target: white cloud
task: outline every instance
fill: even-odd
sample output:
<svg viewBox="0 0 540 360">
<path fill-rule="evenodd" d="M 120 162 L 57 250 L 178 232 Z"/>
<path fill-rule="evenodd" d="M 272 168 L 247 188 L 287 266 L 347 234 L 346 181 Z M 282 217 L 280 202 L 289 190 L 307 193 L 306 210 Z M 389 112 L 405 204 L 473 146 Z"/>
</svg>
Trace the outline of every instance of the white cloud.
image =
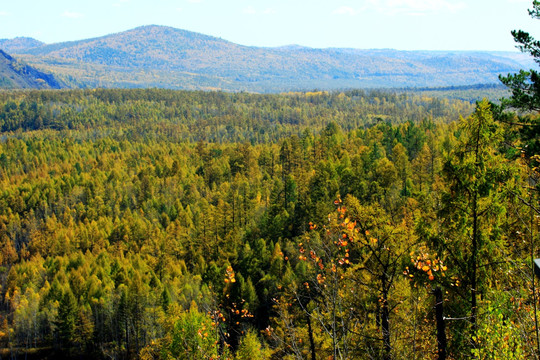
<svg viewBox="0 0 540 360">
<path fill-rule="evenodd" d="M 387 3 L 388 6 L 395 9 L 399 12 L 435 12 L 446 11 L 455 12 L 465 7 L 465 4 L 462 2 L 450 2 L 446 0 L 388 0 Z"/>
<path fill-rule="evenodd" d="M 338 15 L 349 15 L 353 16 L 359 14 L 360 12 L 360 11 L 350 7 L 346 6 L 341 6 L 337 8 L 331 13 Z"/>
<path fill-rule="evenodd" d="M 0 12 L 0 16 L 7 16 L 11 15 L 9 12 L 1 11 Z"/>
<path fill-rule="evenodd" d="M 85 16 L 81 13 L 68 11 L 64 11 L 61 16 L 67 18 L 74 19 L 78 19 L 83 17 Z"/>
<path fill-rule="evenodd" d="M 266 8 L 263 10 L 259 10 L 252 6 L 248 6 L 242 9 L 242 13 L 250 15 L 255 15 L 259 14 L 268 15 L 273 15 L 277 13 L 277 11 L 273 8 Z"/>
<path fill-rule="evenodd" d="M 433 13 L 446 12 L 455 13 L 467 7 L 464 1 L 434 0 L 364 0 L 365 8 L 392 15 L 401 14 L 419 16 Z M 522 1 L 520 0 L 507 0 L 510 1 Z"/>
<path fill-rule="evenodd" d="M 248 14 L 253 15 L 251 14 L 256 14 L 257 12 L 255 8 L 251 6 L 249 6 L 245 8 L 244 7 L 243 12 L 244 14 Z"/>
</svg>

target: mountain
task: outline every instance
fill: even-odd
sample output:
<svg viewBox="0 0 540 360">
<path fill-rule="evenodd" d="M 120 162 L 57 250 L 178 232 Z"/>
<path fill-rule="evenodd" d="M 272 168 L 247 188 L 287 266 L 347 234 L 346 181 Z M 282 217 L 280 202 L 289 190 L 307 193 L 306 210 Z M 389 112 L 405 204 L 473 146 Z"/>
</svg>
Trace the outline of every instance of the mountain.
<svg viewBox="0 0 540 360">
<path fill-rule="evenodd" d="M 29 88 L 36 89 L 58 89 L 63 86 L 55 79 L 53 75 L 42 72 L 30 66 L 16 60 L 11 56 L 0 49 L 0 88 L 9 89 L 25 89 Z"/>
<path fill-rule="evenodd" d="M 18 51 L 22 51 L 41 46 L 45 45 L 44 43 L 35 39 L 27 37 L 19 37 L 12 39 L 0 39 L 0 48 L 9 53 L 12 53 Z"/>
<path fill-rule="evenodd" d="M 343 88 L 453 86 L 498 82 L 498 75 L 516 71 L 527 66 L 526 59 L 515 53 L 402 51 L 388 49 L 376 50 L 341 49 L 337 48 L 317 49 L 293 45 L 274 48 L 251 47 L 236 44 L 219 38 L 164 26 L 144 26 L 131 30 L 92 39 L 22 48 L 14 52 L 28 63 L 60 75 L 62 79 L 73 86 L 106 87 L 161 87 L 177 89 L 220 89 L 230 91 L 248 91 L 265 92 L 320 88 L 327 89 Z"/>
</svg>

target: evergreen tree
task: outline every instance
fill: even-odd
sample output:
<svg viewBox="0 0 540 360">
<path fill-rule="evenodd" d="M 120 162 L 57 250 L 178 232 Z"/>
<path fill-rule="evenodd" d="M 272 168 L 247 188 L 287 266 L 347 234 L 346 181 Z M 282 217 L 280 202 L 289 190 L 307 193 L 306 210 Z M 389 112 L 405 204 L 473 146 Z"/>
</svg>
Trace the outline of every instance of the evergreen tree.
<svg viewBox="0 0 540 360">
<path fill-rule="evenodd" d="M 77 317 L 77 303 L 75 298 L 73 294 L 69 289 L 63 295 L 60 302 L 58 310 L 58 314 L 57 325 L 59 337 L 61 344 L 69 349 L 75 339 L 74 337 L 75 333 Z"/>
<path fill-rule="evenodd" d="M 495 122 L 488 101 L 484 100 L 478 104 L 475 113 L 460 123 L 461 139 L 455 151 L 450 154 L 444 166 L 444 170 L 448 183 L 448 192 L 443 195 L 443 207 L 441 213 L 445 233 L 437 247 L 439 251 L 446 254 L 457 279 L 461 285 L 455 288 L 459 295 L 453 298 L 456 311 L 467 309 L 469 314 L 457 313 L 455 317 L 468 319 L 470 333 L 469 338 L 462 338 L 463 343 L 455 345 L 466 353 L 469 348 L 469 340 L 474 347 L 478 324 L 479 305 L 478 301 L 481 294 L 486 296 L 487 280 L 497 267 L 498 260 L 502 258 L 504 248 L 501 235 L 501 225 L 505 209 L 503 201 L 505 195 L 503 191 L 511 174 L 502 156 L 496 149 L 503 133 Z M 464 304 L 457 305 L 461 299 L 467 299 Z"/>
<path fill-rule="evenodd" d="M 540 73 L 536 70 L 532 69 L 528 71 L 522 70 L 517 74 L 510 74 L 506 77 L 500 76 L 500 80 L 509 87 L 512 93 L 512 98 L 504 100 L 503 104 L 510 107 L 521 110 L 536 112 L 540 112 Z M 515 41 L 519 44 L 518 48 L 523 52 L 529 53 L 537 64 L 540 64 L 540 41 L 533 38 L 529 33 L 522 30 L 511 31 Z M 529 10 L 529 15 L 535 19 L 540 19 L 540 1 L 533 0 L 533 8 Z"/>
</svg>

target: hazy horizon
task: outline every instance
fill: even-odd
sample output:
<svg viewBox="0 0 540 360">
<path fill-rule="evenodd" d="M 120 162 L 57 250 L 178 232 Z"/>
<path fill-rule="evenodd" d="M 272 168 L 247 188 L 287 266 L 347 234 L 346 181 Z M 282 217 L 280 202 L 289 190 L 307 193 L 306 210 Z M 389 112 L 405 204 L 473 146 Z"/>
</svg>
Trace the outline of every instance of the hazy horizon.
<svg viewBox="0 0 540 360">
<path fill-rule="evenodd" d="M 419 49 L 401 49 L 385 47 L 386 48 L 366 48 L 344 47 L 338 47 L 334 46 L 326 47 L 315 47 L 294 43 L 271 46 L 257 45 L 249 45 L 238 43 L 226 38 L 219 37 L 209 34 L 202 33 L 186 29 L 172 27 L 172 26 L 156 24 L 144 24 L 136 27 L 122 30 L 119 31 L 92 37 L 70 40 L 54 42 L 45 42 L 38 38 L 27 36 L 17 36 L 9 38 L 0 38 L 0 40 L 13 40 L 19 38 L 28 38 L 40 41 L 47 45 L 51 45 L 63 43 L 82 41 L 102 38 L 104 37 L 129 31 L 139 28 L 154 26 L 163 27 L 168 27 L 176 29 L 200 34 L 217 38 L 243 46 L 266 48 L 280 48 L 293 47 L 315 49 L 339 49 L 383 51 L 387 50 L 392 51 L 415 52 L 439 52 L 443 53 L 448 52 L 472 52 L 476 51 L 483 52 L 499 52 L 503 53 L 512 52 L 517 54 L 522 53 L 516 47 L 508 50 L 489 50 L 469 49 L 465 50 L 459 49 L 445 49 L 441 50 Z"/>
</svg>

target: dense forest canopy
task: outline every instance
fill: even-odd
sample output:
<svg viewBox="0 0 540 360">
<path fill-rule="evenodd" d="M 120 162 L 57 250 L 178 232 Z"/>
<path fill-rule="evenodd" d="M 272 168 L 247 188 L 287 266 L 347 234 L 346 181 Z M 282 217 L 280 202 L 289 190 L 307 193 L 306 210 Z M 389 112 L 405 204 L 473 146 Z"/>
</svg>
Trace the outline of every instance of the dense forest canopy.
<svg viewBox="0 0 540 360">
<path fill-rule="evenodd" d="M 174 91 L 155 89 L 125 90 L 107 90 L 95 89 L 52 92 L 40 92 L 0 93 L 1 108 L 0 119 L 0 130 L 5 131 L 54 129 L 59 130 L 93 130 L 104 128 L 109 132 L 121 129 L 129 131 L 132 136 L 154 136 L 188 141 L 269 143 L 276 142 L 284 137 L 294 135 L 300 136 L 306 130 L 318 133 L 331 122 L 337 122 L 342 130 L 347 131 L 372 126 L 378 123 L 397 124 L 415 121 L 447 121 L 472 112 L 473 106 L 465 102 L 420 96 L 410 96 L 406 94 L 356 90 L 345 92 L 324 92 L 292 93 L 281 95 L 264 95 L 240 93 Z"/>
<path fill-rule="evenodd" d="M 538 171 L 529 152 L 535 140 L 522 134 L 517 124 L 539 118 L 534 113 L 514 118 L 484 100 L 476 104 L 417 95 L 357 91 L 296 93 L 269 95 L 194 92 L 163 90 L 95 90 L 0 92 L 0 344 L 3 356 L 169 359 L 328 359 L 418 359 L 441 358 L 440 324 L 435 315 L 436 293 L 441 297 L 446 326 L 444 354 L 452 358 L 500 356 L 507 359 L 538 356 L 534 317 L 538 303 L 529 261 L 538 241 Z"/>
</svg>

